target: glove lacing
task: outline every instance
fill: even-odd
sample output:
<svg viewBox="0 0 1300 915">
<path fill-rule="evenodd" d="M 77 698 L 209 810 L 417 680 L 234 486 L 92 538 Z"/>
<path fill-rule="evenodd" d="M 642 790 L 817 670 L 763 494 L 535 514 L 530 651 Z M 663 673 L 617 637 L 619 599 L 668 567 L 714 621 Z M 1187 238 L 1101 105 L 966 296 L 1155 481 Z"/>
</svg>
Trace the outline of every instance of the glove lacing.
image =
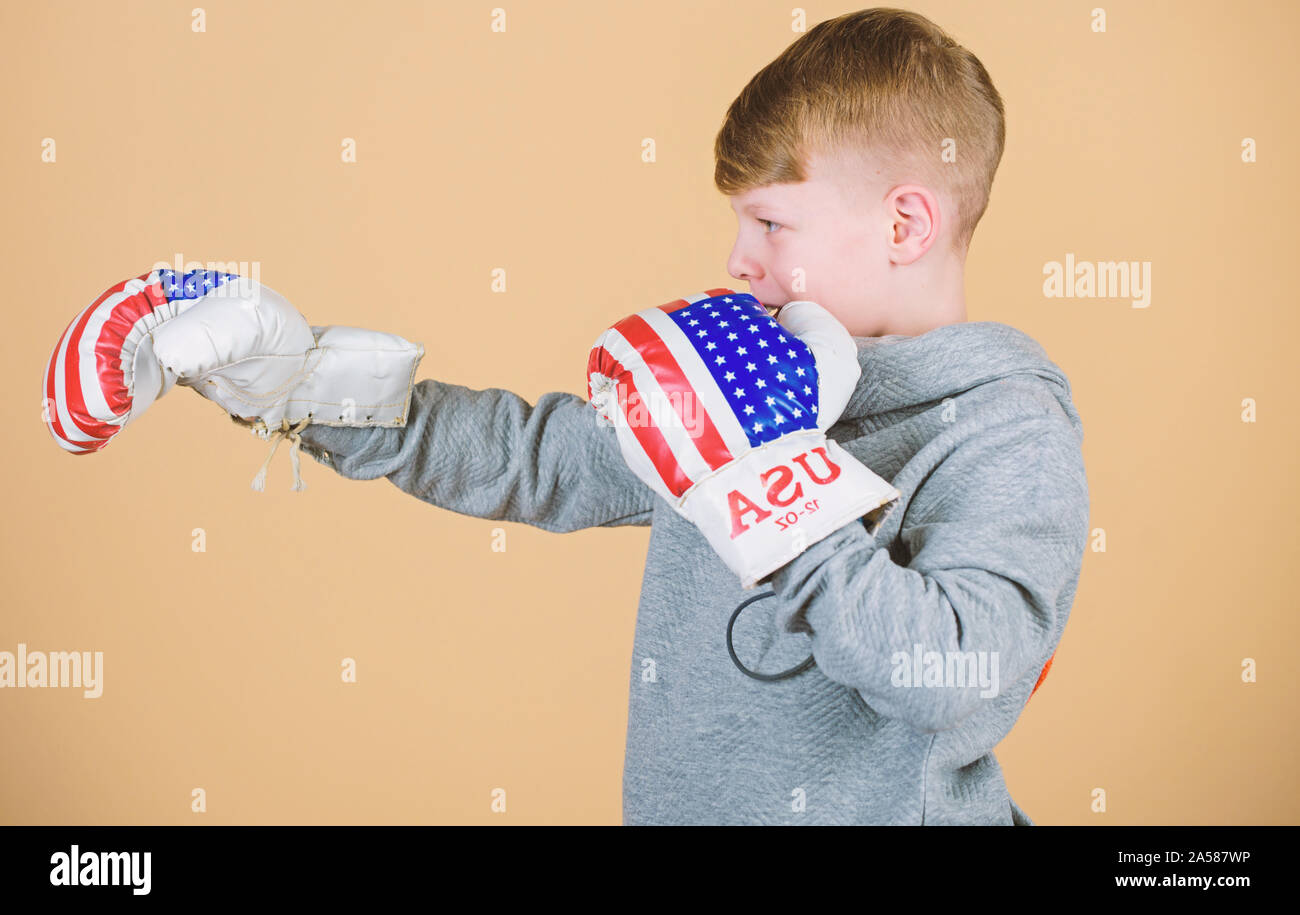
<svg viewBox="0 0 1300 915">
<path fill-rule="evenodd" d="M 295 426 L 291 426 L 287 418 L 282 418 L 281 427 L 272 433 L 262 420 L 255 421 L 249 430 L 263 440 L 273 439 L 269 453 L 251 484 L 251 488 L 257 491 L 264 491 L 267 469 L 280 443 L 287 438 L 292 442 L 290 452 L 294 481 L 291 491 L 303 491 L 306 487 L 300 476 L 300 453 L 301 439 L 299 434 L 311 421 L 310 415 Z"/>
<path fill-rule="evenodd" d="M 589 379 L 589 391 L 591 395 L 588 404 L 592 407 L 605 419 L 612 423 L 615 418 L 614 408 L 616 404 L 617 387 L 614 379 L 599 373 L 592 372 Z"/>
</svg>

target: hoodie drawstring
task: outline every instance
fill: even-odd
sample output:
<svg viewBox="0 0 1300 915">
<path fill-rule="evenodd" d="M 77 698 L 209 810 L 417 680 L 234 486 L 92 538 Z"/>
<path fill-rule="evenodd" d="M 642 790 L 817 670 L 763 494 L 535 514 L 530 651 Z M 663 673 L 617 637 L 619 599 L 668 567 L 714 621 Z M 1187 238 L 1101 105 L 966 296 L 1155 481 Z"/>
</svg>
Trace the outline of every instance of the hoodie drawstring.
<svg viewBox="0 0 1300 915">
<path fill-rule="evenodd" d="M 762 599 L 774 596 L 775 590 L 759 594 L 746 600 L 736 607 L 728 623 L 726 636 L 728 651 L 735 666 L 745 674 L 753 679 L 769 682 L 778 681 L 796 676 L 815 665 L 815 658 L 811 655 L 800 664 L 783 672 L 774 674 L 762 674 L 748 669 L 741 663 L 734 649 L 732 639 L 732 631 L 735 621 L 746 606 Z"/>
</svg>

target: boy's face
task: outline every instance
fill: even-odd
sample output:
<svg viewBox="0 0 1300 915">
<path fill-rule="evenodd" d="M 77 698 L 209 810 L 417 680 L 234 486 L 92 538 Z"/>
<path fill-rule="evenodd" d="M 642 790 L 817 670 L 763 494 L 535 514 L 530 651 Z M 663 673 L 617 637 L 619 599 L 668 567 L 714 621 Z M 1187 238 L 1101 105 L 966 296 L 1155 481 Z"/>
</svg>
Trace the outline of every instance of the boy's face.
<svg viewBox="0 0 1300 915">
<path fill-rule="evenodd" d="M 888 189 L 880 179 L 880 171 L 858 159 L 811 157 L 806 182 L 766 185 L 729 198 L 740 223 L 737 238 L 726 265 L 731 276 L 749 283 L 751 294 L 766 306 L 779 306 L 798 299 L 816 301 L 842 322 L 853 336 L 877 336 L 888 332 L 891 260 L 887 243 L 892 223 L 884 218 L 883 196 Z"/>
</svg>

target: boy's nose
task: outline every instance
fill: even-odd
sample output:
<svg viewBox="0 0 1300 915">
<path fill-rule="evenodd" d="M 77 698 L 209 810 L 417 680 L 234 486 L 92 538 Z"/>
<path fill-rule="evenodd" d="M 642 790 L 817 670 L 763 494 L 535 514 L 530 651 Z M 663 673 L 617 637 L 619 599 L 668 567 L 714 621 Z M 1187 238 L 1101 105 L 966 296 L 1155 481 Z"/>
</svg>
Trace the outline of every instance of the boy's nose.
<svg viewBox="0 0 1300 915">
<path fill-rule="evenodd" d="M 729 256 L 727 264 L 727 271 L 734 279 L 752 282 L 762 278 L 763 272 L 760 265 L 742 251 L 738 243 Z"/>
</svg>

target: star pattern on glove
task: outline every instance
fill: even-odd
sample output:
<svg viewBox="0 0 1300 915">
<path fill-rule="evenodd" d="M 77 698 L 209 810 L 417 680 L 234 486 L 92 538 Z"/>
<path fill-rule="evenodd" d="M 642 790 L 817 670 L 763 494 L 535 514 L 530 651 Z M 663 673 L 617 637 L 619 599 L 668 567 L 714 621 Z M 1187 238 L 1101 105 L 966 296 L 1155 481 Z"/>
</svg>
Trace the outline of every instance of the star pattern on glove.
<svg viewBox="0 0 1300 915">
<path fill-rule="evenodd" d="M 815 360 L 809 347 L 782 327 L 755 298 L 745 293 L 707 298 L 669 314 L 673 321 L 679 326 L 713 376 L 723 396 L 741 422 L 752 447 L 797 430 L 816 428 L 818 391 Z"/>
</svg>

